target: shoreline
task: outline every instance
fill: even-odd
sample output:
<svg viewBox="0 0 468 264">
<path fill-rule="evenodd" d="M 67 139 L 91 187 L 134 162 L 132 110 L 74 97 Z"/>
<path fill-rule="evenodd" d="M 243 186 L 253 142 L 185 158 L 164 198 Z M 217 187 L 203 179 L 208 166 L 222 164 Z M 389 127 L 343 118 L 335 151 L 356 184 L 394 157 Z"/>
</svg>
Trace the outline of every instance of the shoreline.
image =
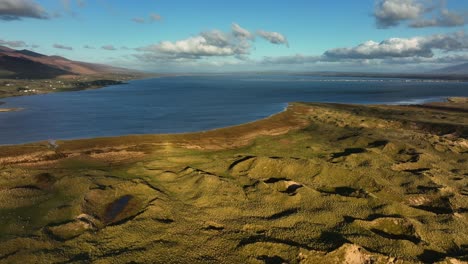
<svg viewBox="0 0 468 264">
<path fill-rule="evenodd" d="M 120 85 L 125 84 L 130 81 L 156 78 L 160 75 L 151 75 L 143 74 L 139 75 L 131 74 L 112 74 L 108 75 L 87 75 L 77 76 L 73 78 L 36 79 L 27 80 L 25 79 L 0 79 L 0 82 L 4 83 L 5 87 L 13 87 L 6 90 L 0 89 L 0 99 L 13 97 L 37 95 L 64 92 L 91 90 L 99 89 L 115 85 Z"/>
<path fill-rule="evenodd" d="M 293 102 L 291 103 L 286 103 L 286 106 L 280 111 L 272 114 L 263 118 L 258 119 L 244 123 L 204 130 L 188 132 L 172 133 L 165 133 L 157 134 L 159 133 L 145 134 L 129 134 L 92 137 L 78 138 L 58 139 L 54 139 L 54 141 L 61 142 L 83 141 L 92 140 L 103 140 L 124 138 L 131 137 L 131 138 L 138 137 L 156 137 L 160 136 L 164 137 L 179 136 L 188 136 L 196 134 L 201 134 L 212 133 L 223 130 L 228 130 L 246 126 L 255 126 L 256 123 L 267 122 L 271 119 L 277 118 L 277 116 L 287 113 L 293 105 L 299 105 L 303 103 L 299 102 Z M 40 144 L 46 142 L 51 139 L 45 139 L 41 140 L 27 142 L 14 144 L 0 144 L 0 147 L 19 146 Z"/>
<path fill-rule="evenodd" d="M 468 103 L 468 97 L 442 97 L 437 101 L 428 101 L 421 103 L 408 104 L 404 103 L 394 104 L 356 104 L 350 103 L 316 102 L 290 102 L 285 104 L 281 111 L 273 113 L 265 117 L 251 121 L 224 127 L 220 127 L 204 130 L 184 132 L 166 133 L 153 133 L 131 134 L 114 135 L 104 136 L 79 137 L 73 138 L 53 139 L 60 142 L 95 140 L 116 139 L 130 137 L 175 136 L 188 136 L 194 134 L 204 134 L 221 130 L 235 129 L 239 127 L 254 125 L 258 122 L 267 122 L 269 119 L 274 118 L 279 115 L 287 113 L 294 105 L 309 104 L 313 104 L 353 106 L 370 106 L 379 107 L 383 106 L 398 107 L 425 106 L 433 104 L 458 103 Z M 38 144 L 47 141 L 51 139 L 43 139 L 41 140 L 31 141 L 19 143 L 5 144 L 0 144 L 0 147 L 11 146 L 29 145 Z M 25 108 L 0 108 L 0 113 L 21 111 Z M 0 106 L 5 103 L 4 102 L 0 102 Z M 6 109 L 6 112 L 1 110 Z"/>
<path fill-rule="evenodd" d="M 428 109 L 432 107 L 445 106 L 448 110 L 454 105 L 468 104 L 468 97 L 445 97 L 443 101 L 429 102 L 421 104 L 361 104 L 318 102 L 289 102 L 280 112 L 274 113 L 264 118 L 259 119 L 235 125 L 210 129 L 206 130 L 188 132 L 152 134 L 129 134 L 80 138 L 58 139 L 53 140 L 62 143 L 60 144 L 66 143 L 81 142 L 79 143 L 103 141 L 110 142 L 116 140 L 125 142 L 125 138 L 140 141 L 147 141 L 154 138 L 191 137 L 206 137 L 212 134 L 225 134 L 229 131 L 236 131 L 239 129 L 250 128 L 254 128 L 263 123 L 269 123 L 271 120 L 289 118 L 293 116 L 296 109 L 306 105 L 316 105 L 333 106 L 331 105 L 346 107 L 371 107 L 378 108 L 382 107 L 399 108 L 424 107 Z M 35 141 L 13 144 L 0 144 L 0 148 L 5 147 L 25 146 L 34 145 L 39 145 L 49 141 L 51 139 L 44 139 L 42 140 Z M 289 120 L 296 124 L 292 126 L 296 128 L 304 125 L 304 123 L 296 120 Z M 18 111 L 23 110 L 20 107 Z"/>
<path fill-rule="evenodd" d="M 0 113 L 12 112 L 16 112 L 24 110 L 24 108 L 0 108 Z"/>
</svg>

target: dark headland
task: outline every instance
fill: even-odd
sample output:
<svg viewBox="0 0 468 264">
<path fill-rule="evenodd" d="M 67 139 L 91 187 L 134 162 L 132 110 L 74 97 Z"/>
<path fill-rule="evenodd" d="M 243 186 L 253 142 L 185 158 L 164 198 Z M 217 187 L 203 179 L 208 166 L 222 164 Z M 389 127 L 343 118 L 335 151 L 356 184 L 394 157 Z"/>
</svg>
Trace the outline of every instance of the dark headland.
<svg viewBox="0 0 468 264">
<path fill-rule="evenodd" d="M 31 51 L 27 50 L 14 50 L 0 45 L 0 98 L 29 95 L 42 94 L 54 92 L 71 91 L 100 88 L 105 86 L 121 84 L 129 80 L 143 78 L 154 75 L 127 69 L 98 64 L 75 61 L 59 56 L 49 56 Z"/>
</svg>

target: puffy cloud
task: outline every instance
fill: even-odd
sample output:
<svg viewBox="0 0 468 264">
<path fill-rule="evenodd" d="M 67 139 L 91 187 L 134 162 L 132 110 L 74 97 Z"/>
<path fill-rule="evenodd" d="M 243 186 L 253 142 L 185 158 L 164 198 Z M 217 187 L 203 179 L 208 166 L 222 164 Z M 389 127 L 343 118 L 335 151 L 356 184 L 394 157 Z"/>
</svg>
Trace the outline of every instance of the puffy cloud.
<svg viewBox="0 0 468 264">
<path fill-rule="evenodd" d="M 327 58 L 344 59 L 377 59 L 392 58 L 415 57 L 423 57 L 430 58 L 434 56 L 434 50 L 439 50 L 447 52 L 454 51 L 459 51 L 468 49 L 468 39 L 462 31 L 454 34 L 441 34 L 424 37 L 402 38 L 392 38 L 379 43 L 372 41 L 368 41 L 351 48 L 339 48 L 328 50 L 324 54 Z"/>
<path fill-rule="evenodd" d="M 219 47 L 224 47 L 229 46 L 230 42 L 229 36 L 223 32 L 222 32 L 218 30 L 211 30 L 213 31 L 204 32 L 200 33 L 200 37 L 201 36 L 205 39 L 207 44 Z"/>
<path fill-rule="evenodd" d="M 232 23 L 231 28 L 232 31 L 234 35 L 235 36 L 239 38 L 252 39 L 254 38 L 254 36 L 253 34 L 236 23 Z"/>
<path fill-rule="evenodd" d="M 385 40 L 379 43 L 374 41 L 367 41 L 355 47 L 349 48 L 338 48 L 329 50 L 325 52 L 325 56 L 331 58 L 361 59 L 368 59 L 392 57 L 410 57 L 414 56 L 425 57 L 430 57 L 433 55 L 431 50 L 423 45 L 420 38 L 400 39 L 402 38 L 390 38 L 392 39 Z"/>
<path fill-rule="evenodd" d="M 215 34 L 202 33 L 202 35 L 191 37 L 187 39 L 174 42 L 167 41 L 163 41 L 158 44 L 137 49 L 141 51 L 146 51 L 153 52 L 176 57 L 195 58 L 206 56 L 229 56 L 235 54 L 234 48 L 228 45 L 220 38 Z"/>
<path fill-rule="evenodd" d="M 465 54 L 468 49 L 468 38 L 463 31 L 449 34 L 439 34 L 419 37 L 407 38 L 393 38 L 385 40 L 381 42 L 367 41 L 354 47 L 332 49 L 319 56 L 297 54 L 291 56 L 265 57 L 257 63 L 264 65 L 270 66 L 281 65 L 300 65 L 304 64 L 311 65 L 334 65 L 334 67 L 340 67 L 344 65 L 369 67 L 369 65 L 374 65 L 382 69 L 386 67 L 391 70 L 392 65 L 400 65 L 402 70 L 405 67 L 411 67 L 416 68 L 418 65 L 426 67 L 441 67 L 440 65 L 460 64 L 468 61 L 468 55 Z"/>
<path fill-rule="evenodd" d="M 425 9 L 423 5 L 415 0 L 379 0 L 376 5 L 374 12 L 374 15 L 376 19 L 377 26 L 380 28 L 386 28 L 399 25 L 400 22 L 404 20 L 415 19 L 424 13 Z"/>
<path fill-rule="evenodd" d="M 253 39 L 249 31 L 242 28 L 234 23 L 231 32 L 223 32 L 218 30 L 206 31 L 192 37 L 174 42 L 168 41 L 162 41 L 156 44 L 144 47 L 137 48 L 138 51 L 146 52 L 146 54 L 137 56 L 137 58 L 141 58 L 157 60 L 175 60 L 190 59 L 188 60 L 200 59 L 206 57 L 227 57 L 231 56 L 241 60 L 246 60 L 246 56 L 250 53 Z"/>
<path fill-rule="evenodd" d="M 230 31 L 226 32 L 218 30 L 214 30 L 202 32 L 197 35 L 184 39 L 176 41 L 162 41 L 152 45 L 136 48 L 140 53 L 133 56 L 139 60 L 148 63 L 161 63 L 176 64 L 180 65 L 184 63 L 188 65 L 196 62 L 203 63 L 211 63 L 215 60 L 221 59 L 224 65 L 244 64 L 248 62 L 253 63 L 249 56 L 253 47 L 254 35 L 249 30 L 242 28 L 238 23 L 232 23 Z M 277 44 L 287 44 L 287 39 L 279 33 L 262 31 L 262 35 L 272 43 Z"/>
<path fill-rule="evenodd" d="M 26 47 L 28 45 L 23 41 L 9 41 L 1 40 L 0 38 L 0 45 L 9 46 L 9 47 L 18 48 Z"/>
<path fill-rule="evenodd" d="M 433 1 L 423 0 L 377 0 L 373 16 L 374 15 L 376 22 L 378 28 L 387 28 L 397 26 L 403 22 L 407 21 L 409 27 L 417 28 L 428 27 L 451 27 L 462 26 L 466 24 L 468 19 L 468 13 L 459 13 L 450 11 L 445 7 L 446 3 L 442 0 L 438 1 L 440 5 L 434 5 Z"/>
<path fill-rule="evenodd" d="M 277 32 L 271 32 L 260 30 L 256 34 L 273 44 L 283 44 L 289 47 L 289 44 L 287 38 L 283 35 Z"/>
<path fill-rule="evenodd" d="M 54 44 L 53 47 L 59 49 L 69 50 L 73 50 L 73 48 L 69 46 L 67 46 L 60 44 Z"/>
<path fill-rule="evenodd" d="M 105 45 L 100 48 L 102 49 L 112 51 L 116 50 L 116 48 L 112 45 Z"/>
<path fill-rule="evenodd" d="M 48 19 L 50 16 L 41 5 L 32 0 L 0 0 L 0 20 L 8 21 L 15 20 L 20 20 L 23 18 Z"/>
</svg>

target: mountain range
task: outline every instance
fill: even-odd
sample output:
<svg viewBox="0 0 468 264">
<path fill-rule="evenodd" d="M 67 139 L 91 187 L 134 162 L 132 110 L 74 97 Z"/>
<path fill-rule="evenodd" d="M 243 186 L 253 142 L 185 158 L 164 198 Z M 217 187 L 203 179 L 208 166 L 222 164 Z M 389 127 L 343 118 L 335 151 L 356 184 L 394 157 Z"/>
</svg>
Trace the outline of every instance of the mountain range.
<svg viewBox="0 0 468 264">
<path fill-rule="evenodd" d="M 448 67 L 437 70 L 435 73 L 440 73 L 458 75 L 468 75 L 468 63 L 463 63 L 465 64 L 461 64 Z"/>
<path fill-rule="evenodd" d="M 4 46 L 0 46 L 0 77 L 17 78 L 21 78 L 44 79 L 70 75 L 89 75 L 115 73 L 129 73 L 131 70 L 104 65 L 70 60 L 66 58 L 58 56 L 49 56 L 25 49 L 21 50 L 12 49 Z"/>
<path fill-rule="evenodd" d="M 17 78 L 24 79 L 28 78 L 35 79 L 44 79 L 70 75 L 90 75 L 116 73 L 119 74 L 132 73 L 137 72 L 128 69 L 109 66 L 108 65 L 91 63 L 70 60 L 60 56 L 49 56 L 25 49 L 21 50 L 12 49 L 4 46 L 0 46 L 0 77 Z M 468 75 L 468 63 L 452 66 L 434 70 L 428 73 L 404 73 L 400 74 L 376 73 L 356 73 L 344 72 L 326 73 L 326 75 L 340 76 L 371 77 L 410 77 L 427 79 L 466 79 Z M 309 73 L 313 75 L 318 73 Z M 325 73 L 319 73 L 320 76 Z"/>
</svg>

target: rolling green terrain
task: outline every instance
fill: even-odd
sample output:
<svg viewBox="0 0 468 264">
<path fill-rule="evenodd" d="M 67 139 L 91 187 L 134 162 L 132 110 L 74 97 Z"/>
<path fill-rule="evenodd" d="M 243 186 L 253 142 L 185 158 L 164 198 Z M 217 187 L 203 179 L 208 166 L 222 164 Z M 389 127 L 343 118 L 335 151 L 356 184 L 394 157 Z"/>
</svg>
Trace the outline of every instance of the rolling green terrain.
<svg viewBox="0 0 468 264">
<path fill-rule="evenodd" d="M 468 257 L 468 102 L 465 98 L 456 98 L 447 103 L 437 103 L 421 106 L 374 106 L 304 103 L 292 103 L 286 111 L 263 120 L 239 126 L 192 134 L 132 136 L 38 143 L 26 145 L 0 147 L 0 263 L 332 263 L 466 263 Z"/>
</svg>

